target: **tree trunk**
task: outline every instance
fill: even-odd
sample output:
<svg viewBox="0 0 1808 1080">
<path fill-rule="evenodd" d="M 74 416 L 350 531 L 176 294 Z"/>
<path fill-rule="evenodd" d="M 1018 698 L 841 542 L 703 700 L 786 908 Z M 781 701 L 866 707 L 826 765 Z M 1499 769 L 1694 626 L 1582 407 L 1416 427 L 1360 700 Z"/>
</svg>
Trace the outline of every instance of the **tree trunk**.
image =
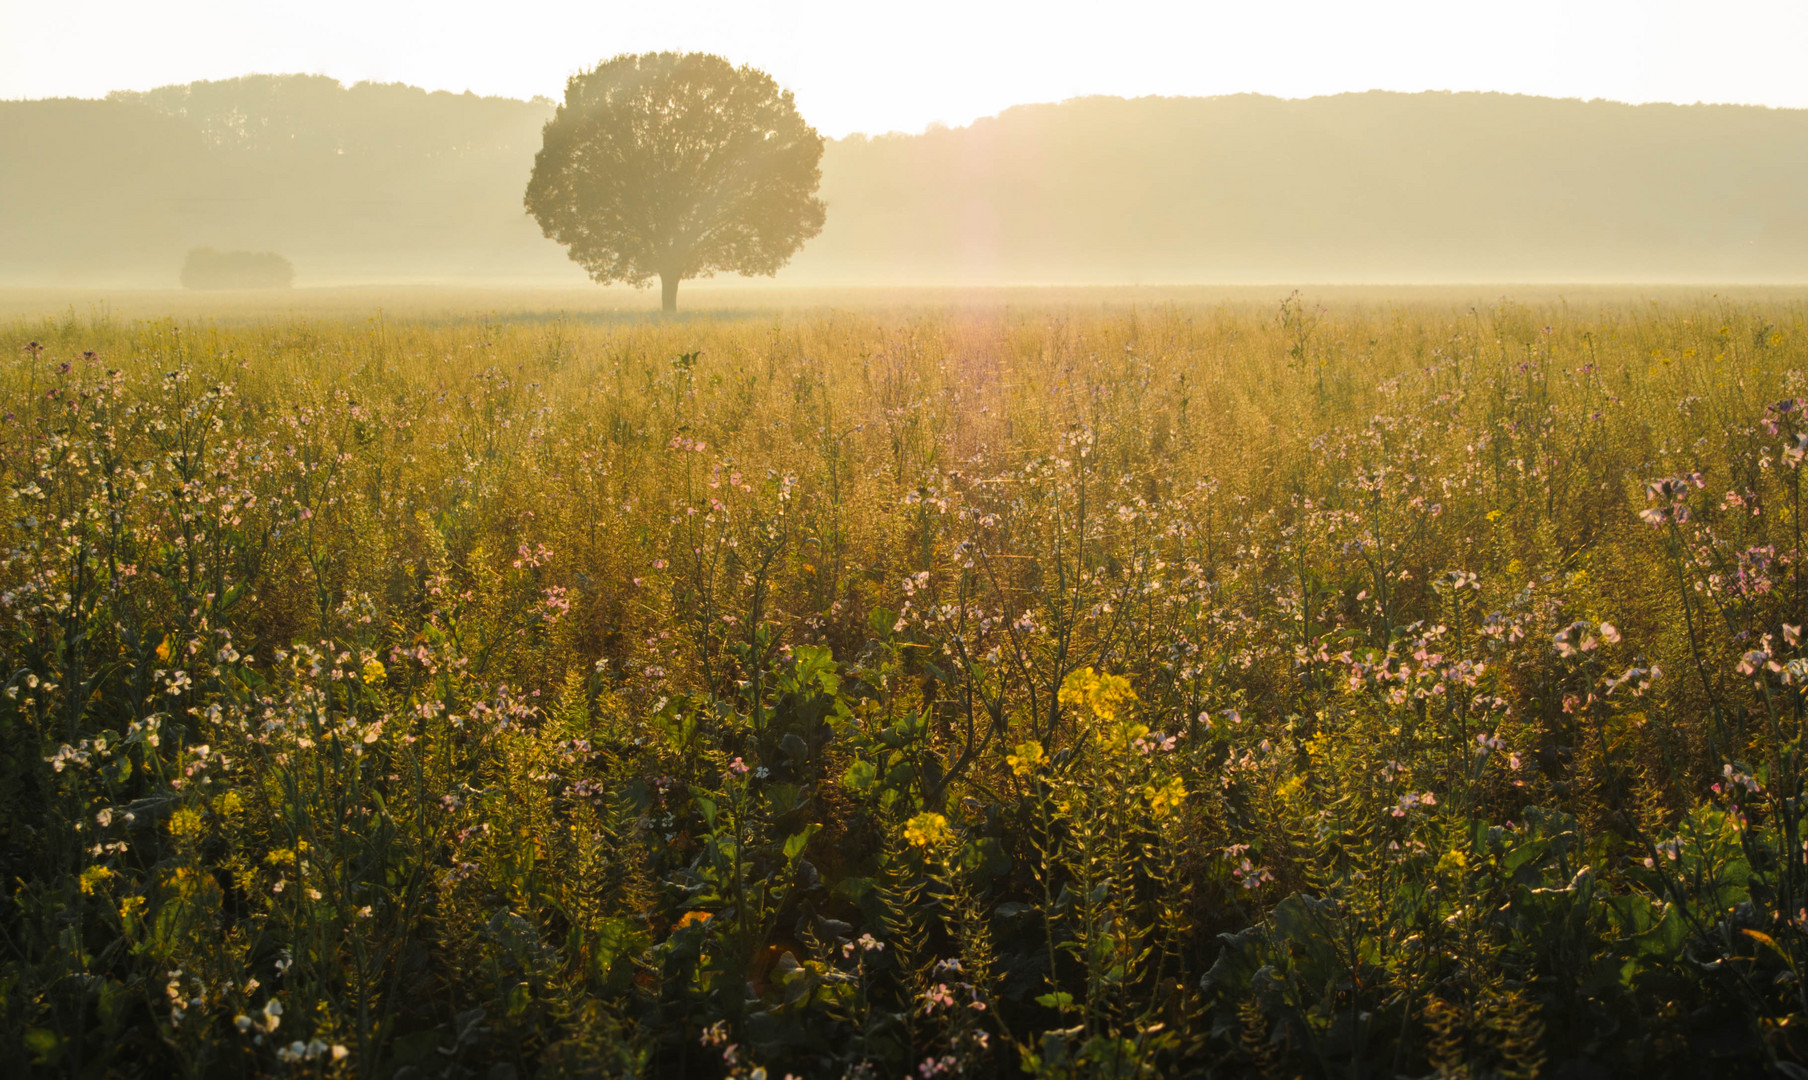
<svg viewBox="0 0 1808 1080">
<path fill-rule="evenodd" d="M 676 272 L 661 273 L 662 303 L 662 311 L 668 314 L 675 313 L 678 288 L 680 277 Z"/>
</svg>

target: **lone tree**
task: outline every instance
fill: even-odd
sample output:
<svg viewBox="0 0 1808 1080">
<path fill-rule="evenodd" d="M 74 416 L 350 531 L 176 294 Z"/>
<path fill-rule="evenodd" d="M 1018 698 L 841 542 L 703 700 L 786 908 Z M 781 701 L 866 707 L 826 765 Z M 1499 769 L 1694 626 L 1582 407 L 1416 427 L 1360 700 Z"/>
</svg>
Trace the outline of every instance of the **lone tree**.
<svg viewBox="0 0 1808 1080">
<path fill-rule="evenodd" d="M 662 52 L 619 56 L 568 80 L 564 102 L 546 125 L 524 201 L 546 236 L 568 246 L 570 257 L 600 283 L 623 281 L 640 287 L 656 276 L 661 280 L 663 311 L 675 311 L 678 282 L 723 271 L 771 276 L 824 224 L 824 205 L 817 197 L 823 140 L 798 114 L 791 96 L 763 72 L 712 55 Z"/>
</svg>

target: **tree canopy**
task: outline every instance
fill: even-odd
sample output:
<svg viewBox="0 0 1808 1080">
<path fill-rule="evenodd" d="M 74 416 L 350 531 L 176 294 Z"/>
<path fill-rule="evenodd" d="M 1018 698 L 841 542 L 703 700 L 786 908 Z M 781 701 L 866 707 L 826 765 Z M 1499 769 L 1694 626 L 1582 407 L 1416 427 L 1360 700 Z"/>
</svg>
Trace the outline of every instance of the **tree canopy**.
<svg viewBox="0 0 1808 1080">
<path fill-rule="evenodd" d="M 546 125 L 524 201 L 548 237 L 567 246 L 570 257 L 599 282 L 623 281 L 638 286 L 660 278 L 664 310 L 675 310 L 678 282 L 723 271 L 752 275 L 773 275 L 824 224 L 825 206 L 816 196 L 824 140 L 797 113 L 792 97 L 763 72 L 709 54 L 664 52 L 619 56 L 569 79 L 564 101 Z"/>
</svg>

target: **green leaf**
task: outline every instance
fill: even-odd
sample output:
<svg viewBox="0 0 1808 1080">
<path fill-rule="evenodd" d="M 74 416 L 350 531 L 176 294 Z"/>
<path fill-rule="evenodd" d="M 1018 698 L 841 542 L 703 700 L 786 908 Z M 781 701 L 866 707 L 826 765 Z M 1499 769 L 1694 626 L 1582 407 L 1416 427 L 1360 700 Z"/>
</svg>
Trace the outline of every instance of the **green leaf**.
<svg viewBox="0 0 1808 1080">
<path fill-rule="evenodd" d="M 877 887 L 877 880 L 869 877 L 849 877 L 841 880 L 833 886 L 832 895 L 858 904 Z"/>
<path fill-rule="evenodd" d="M 1523 866 L 1535 859 L 1542 857 L 1550 848 L 1549 840 L 1542 839 L 1534 839 L 1521 844 L 1511 850 L 1505 858 L 1503 864 L 1505 869 L 1509 874 L 1515 872 Z"/>
<path fill-rule="evenodd" d="M 851 793 L 862 796 L 869 794 L 877 784 L 877 770 L 871 762 L 861 759 L 852 763 L 841 777 L 841 785 Z"/>
<path fill-rule="evenodd" d="M 898 617 L 897 612 L 881 607 L 875 607 L 869 614 L 869 627 L 880 640 L 888 640 L 892 635 Z"/>
<path fill-rule="evenodd" d="M 821 827 L 817 824 L 813 823 L 808 825 L 801 831 L 791 836 L 786 840 L 783 848 L 785 856 L 788 861 L 794 861 L 802 854 L 811 836 Z"/>
<path fill-rule="evenodd" d="M 708 826 L 714 830 L 718 809 L 716 803 L 704 795 L 701 789 L 692 786 L 691 793 L 693 798 L 696 802 Z"/>
<path fill-rule="evenodd" d="M 1680 957 L 1688 936 L 1686 924 L 1675 905 L 1670 904 L 1663 907 L 1663 913 L 1648 930 L 1633 936 L 1628 942 L 1634 946 L 1636 955 L 1667 959 L 1674 959 Z"/>
</svg>

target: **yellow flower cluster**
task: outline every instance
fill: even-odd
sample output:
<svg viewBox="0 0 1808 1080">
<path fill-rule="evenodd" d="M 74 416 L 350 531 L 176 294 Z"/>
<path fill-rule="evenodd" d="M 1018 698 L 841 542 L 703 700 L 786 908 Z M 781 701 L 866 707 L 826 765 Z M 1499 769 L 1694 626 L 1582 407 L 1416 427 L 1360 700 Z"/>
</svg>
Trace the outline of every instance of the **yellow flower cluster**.
<svg viewBox="0 0 1808 1080">
<path fill-rule="evenodd" d="M 1122 753 L 1150 730 L 1147 725 L 1120 718 L 1120 713 L 1139 701 L 1124 676 L 1097 673 L 1091 666 L 1072 671 L 1064 680 L 1057 699 L 1062 705 L 1083 709 L 1091 714 L 1099 724 L 1097 731 L 1103 748 L 1110 753 Z"/>
<path fill-rule="evenodd" d="M 171 835 L 179 837 L 197 836 L 203 831 L 203 823 L 201 815 L 194 809 L 185 807 L 177 810 L 172 813 L 166 827 Z"/>
<path fill-rule="evenodd" d="M 87 895 L 92 895 L 101 887 L 103 883 L 114 875 L 114 871 L 107 867 L 96 865 L 84 869 L 79 878 L 79 887 L 82 894 Z"/>
<path fill-rule="evenodd" d="M 372 658 L 364 663 L 361 670 L 362 678 L 366 685 L 374 686 L 384 680 L 386 676 L 386 669 L 379 659 Z"/>
<path fill-rule="evenodd" d="M 1071 671 L 1064 680 L 1058 696 L 1060 704 L 1071 707 L 1085 707 L 1098 719 L 1108 723 L 1116 720 L 1120 707 L 1138 701 L 1127 679 L 1121 676 L 1097 673 L 1091 666 Z"/>
<path fill-rule="evenodd" d="M 1042 746 L 1038 742 L 1030 741 L 1018 745 L 1006 757 L 1006 762 L 1014 774 L 1021 778 L 1027 778 L 1043 764 L 1045 757 Z"/>
<path fill-rule="evenodd" d="M 1163 783 L 1154 783 L 1143 786 L 1143 795 L 1153 813 L 1159 816 L 1166 816 L 1178 813 L 1184 803 L 1187 793 L 1182 780 L 1178 777 L 1174 777 Z"/>
<path fill-rule="evenodd" d="M 948 819 L 942 814 L 931 812 L 924 812 L 913 817 L 906 822 L 904 829 L 905 839 L 914 846 L 925 848 L 946 840 L 951 834 L 948 824 Z"/>
</svg>

